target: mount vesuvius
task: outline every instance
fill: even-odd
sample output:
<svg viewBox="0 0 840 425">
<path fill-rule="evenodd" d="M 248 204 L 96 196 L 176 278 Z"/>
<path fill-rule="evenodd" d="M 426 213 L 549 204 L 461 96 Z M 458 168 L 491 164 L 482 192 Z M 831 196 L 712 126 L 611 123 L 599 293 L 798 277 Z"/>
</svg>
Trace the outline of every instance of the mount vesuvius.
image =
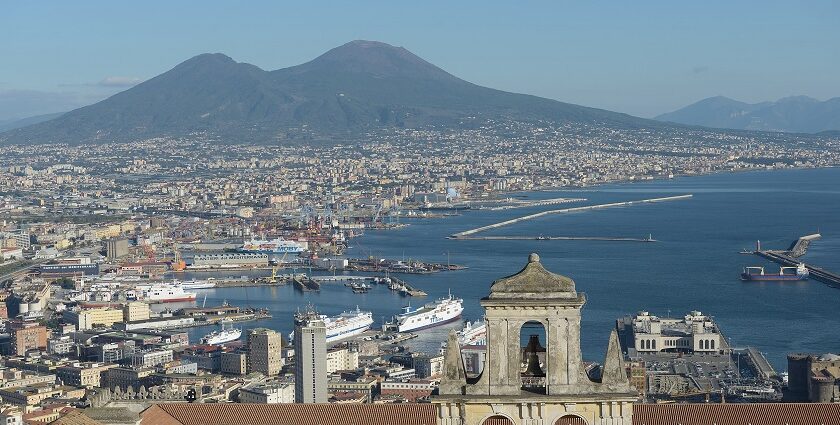
<svg viewBox="0 0 840 425">
<path fill-rule="evenodd" d="M 202 132 L 216 135 L 227 141 L 267 141 L 300 137 L 349 138 L 361 131 L 385 127 L 460 126 L 464 120 L 516 120 L 587 123 L 616 127 L 662 127 L 671 125 L 614 112 L 570 104 L 534 96 L 506 92 L 479 86 L 460 79 L 429 63 L 403 48 L 372 41 L 354 41 L 333 49 L 307 63 L 273 71 L 265 71 L 251 64 L 239 63 L 222 54 L 204 54 L 191 58 L 168 71 L 100 102 L 68 112 L 57 118 L 0 134 L 0 139 L 8 143 L 66 142 L 71 143 L 122 141 L 161 136 L 182 136 Z"/>
</svg>

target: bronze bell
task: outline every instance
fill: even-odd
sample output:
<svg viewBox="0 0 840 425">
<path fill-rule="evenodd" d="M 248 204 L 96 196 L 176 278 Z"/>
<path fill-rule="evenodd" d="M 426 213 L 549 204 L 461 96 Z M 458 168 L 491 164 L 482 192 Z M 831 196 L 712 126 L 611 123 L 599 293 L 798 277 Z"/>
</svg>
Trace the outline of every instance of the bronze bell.
<svg viewBox="0 0 840 425">
<path fill-rule="evenodd" d="M 539 362 L 538 351 L 545 351 L 540 344 L 538 336 L 534 334 L 530 335 L 528 344 L 525 351 L 528 356 L 527 367 L 524 373 L 525 376 L 536 377 L 544 377 L 545 373 L 540 366 Z"/>
</svg>

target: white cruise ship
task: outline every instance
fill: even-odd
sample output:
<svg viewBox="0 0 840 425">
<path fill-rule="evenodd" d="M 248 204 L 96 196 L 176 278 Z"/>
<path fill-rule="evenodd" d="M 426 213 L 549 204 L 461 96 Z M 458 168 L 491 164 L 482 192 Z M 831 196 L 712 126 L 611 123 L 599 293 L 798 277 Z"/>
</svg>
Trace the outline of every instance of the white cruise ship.
<svg viewBox="0 0 840 425">
<path fill-rule="evenodd" d="M 392 321 L 386 325 L 386 329 L 401 332 L 406 332 L 430 328 L 454 321 L 459 319 L 463 311 L 462 299 L 453 297 L 450 293 L 449 296 L 427 304 L 420 308 L 412 310 L 410 306 L 404 307 L 402 313 L 393 317 Z"/>
<path fill-rule="evenodd" d="M 233 341 L 237 340 L 241 337 L 242 333 L 241 329 L 234 328 L 224 329 L 224 326 L 221 330 L 212 332 L 201 339 L 201 344 L 212 345 L 219 345 L 227 343 Z"/>
<path fill-rule="evenodd" d="M 467 322 L 462 330 L 457 333 L 458 338 L 460 345 L 464 346 L 469 345 L 486 345 L 486 323 L 482 320 L 472 322 Z"/>
<path fill-rule="evenodd" d="M 194 301 L 196 298 L 196 293 L 192 292 L 184 292 L 182 285 L 161 284 L 159 285 L 154 285 L 143 291 L 143 298 L 146 302 L 157 303 L 175 302 Z"/>
<path fill-rule="evenodd" d="M 295 254 L 300 253 L 306 250 L 306 246 L 296 241 L 286 240 L 282 238 L 278 238 L 271 240 L 261 240 L 253 239 L 244 242 L 243 246 L 237 249 L 241 252 L 252 253 L 277 254 L 284 254 L 288 253 Z"/>
<path fill-rule="evenodd" d="M 214 288 L 216 286 L 215 282 L 209 280 L 195 280 L 180 282 L 180 286 L 184 289 L 189 290 Z"/>
<path fill-rule="evenodd" d="M 317 315 L 317 318 L 323 321 L 326 326 L 326 342 L 331 343 L 346 338 L 358 335 L 369 329 L 374 322 L 372 313 L 367 311 L 362 311 L 358 308 L 353 311 L 344 312 L 336 316 L 329 317 L 325 315 Z M 305 319 L 311 312 L 297 315 L 299 320 Z M 294 331 L 290 335 L 290 339 L 294 340 Z"/>
</svg>

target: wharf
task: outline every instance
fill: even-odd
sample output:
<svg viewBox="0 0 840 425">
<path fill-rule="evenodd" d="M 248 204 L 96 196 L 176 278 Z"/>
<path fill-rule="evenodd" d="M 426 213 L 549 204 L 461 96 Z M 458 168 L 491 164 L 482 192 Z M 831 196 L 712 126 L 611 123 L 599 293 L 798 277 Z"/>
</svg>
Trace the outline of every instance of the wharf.
<svg viewBox="0 0 840 425">
<path fill-rule="evenodd" d="M 760 378 L 767 380 L 774 379 L 779 376 L 766 359 L 763 354 L 753 347 L 747 347 L 745 351 L 754 369 L 758 374 Z"/>
<path fill-rule="evenodd" d="M 390 281 L 389 288 L 394 291 L 398 291 L 401 295 L 408 296 L 425 296 L 429 294 L 421 290 L 415 288 L 406 282 L 402 280 L 395 277 L 389 277 Z"/>
<path fill-rule="evenodd" d="M 827 284 L 827 285 L 840 288 L 840 274 L 834 273 L 812 265 L 803 262 L 798 259 L 791 256 L 786 251 L 768 250 L 756 251 L 755 254 L 784 266 L 797 266 L 802 263 L 808 269 L 810 278 Z"/>
<path fill-rule="evenodd" d="M 467 269 L 467 267 L 462 265 L 454 264 L 429 263 L 415 260 L 404 261 L 392 259 L 375 259 L 371 258 L 367 259 L 349 258 L 346 270 L 361 272 L 381 272 L 405 274 L 429 274 L 444 271 L 454 271 Z"/>
<path fill-rule="evenodd" d="M 648 203 L 655 203 L 668 201 L 690 199 L 693 195 L 691 194 L 683 195 L 657 198 L 592 205 L 544 211 L 511 219 L 496 223 L 460 232 L 450 235 L 449 238 L 454 239 L 462 238 L 486 231 L 549 215 L 554 214 L 577 212 L 615 207 L 630 206 Z"/>
<path fill-rule="evenodd" d="M 375 279 L 371 276 L 357 276 L 337 275 L 332 276 L 312 276 L 311 279 L 321 283 L 352 281 L 367 281 Z"/>
</svg>

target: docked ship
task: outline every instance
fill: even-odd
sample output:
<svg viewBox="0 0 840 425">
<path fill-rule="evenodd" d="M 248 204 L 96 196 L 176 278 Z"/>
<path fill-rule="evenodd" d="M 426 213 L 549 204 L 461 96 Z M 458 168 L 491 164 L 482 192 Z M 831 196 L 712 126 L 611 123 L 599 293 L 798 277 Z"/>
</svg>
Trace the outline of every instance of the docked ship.
<svg viewBox="0 0 840 425">
<path fill-rule="evenodd" d="M 780 267 L 779 272 L 777 273 L 766 273 L 764 267 L 746 267 L 741 274 L 741 281 L 798 281 L 805 280 L 809 277 L 809 272 L 807 268 L 804 264 L 800 263 L 797 267 Z"/>
<path fill-rule="evenodd" d="M 373 323 L 373 313 L 366 311 L 361 311 L 357 306 L 356 310 L 343 312 L 337 316 L 315 315 L 311 312 L 301 313 L 296 314 L 296 320 L 306 320 L 309 318 L 314 317 L 324 322 L 326 329 L 326 342 L 331 343 L 343 339 L 358 335 L 368 330 Z M 294 339 L 294 331 L 290 335 L 290 339 Z"/>
<path fill-rule="evenodd" d="M 234 328 L 224 329 L 224 326 L 221 330 L 212 332 L 201 339 L 201 343 L 207 345 L 219 345 L 227 343 L 233 341 L 237 340 L 241 337 L 242 333 L 241 329 Z"/>
<path fill-rule="evenodd" d="M 450 293 L 449 296 L 427 304 L 422 307 L 412 310 L 410 306 L 404 307 L 402 313 L 394 316 L 391 322 L 385 325 L 385 329 L 401 332 L 406 332 L 424 329 L 446 324 L 459 319 L 463 311 L 462 299 L 453 297 Z"/>
<path fill-rule="evenodd" d="M 192 301 L 196 300 L 196 293 L 192 292 L 186 292 L 181 285 L 162 284 L 149 287 L 143 291 L 143 298 L 146 302 L 155 303 L 179 302 Z"/>
<path fill-rule="evenodd" d="M 296 241 L 286 240 L 282 238 L 276 238 L 271 240 L 264 240 L 252 239 L 249 241 L 244 242 L 243 246 L 236 250 L 240 252 L 268 254 L 297 254 L 305 251 L 306 247 Z"/>
<path fill-rule="evenodd" d="M 208 280 L 192 280 L 190 281 L 180 282 L 180 286 L 185 290 L 204 289 L 214 288 L 216 285 L 214 281 Z"/>
<path fill-rule="evenodd" d="M 469 345 L 486 345 L 486 325 L 484 321 L 478 320 L 480 321 L 468 322 L 466 323 L 461 331 L 457 332 L 459 342 L 462 346 Z"/>
</svg>

